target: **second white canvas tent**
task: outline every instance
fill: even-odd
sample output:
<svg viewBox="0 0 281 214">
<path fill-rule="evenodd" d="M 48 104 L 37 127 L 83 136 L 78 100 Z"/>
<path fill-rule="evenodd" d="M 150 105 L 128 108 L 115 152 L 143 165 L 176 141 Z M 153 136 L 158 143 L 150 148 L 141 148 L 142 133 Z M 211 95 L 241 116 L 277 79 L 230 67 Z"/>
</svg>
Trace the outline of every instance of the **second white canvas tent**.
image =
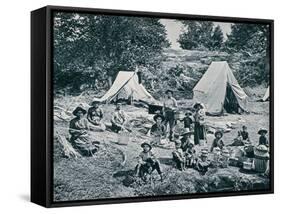
<svg viewBox="0 0 281 214">
<path fill-rule="evenodd" d="M 206 107 L 206 112 L 211 115 L 219 115 L 223 113 L 223 111 L 229 108 L 230 112 L 242 110 L 246 112 L 247 96 L 243 89 L 241 88 L 233 74 L 233 73 L 226 61 L 220 61 L 218 62 L 212 62 L 208 69 L 196 85 L 193 90 L 194 96 L 193 98 L 195 102 L 199 102 L 203 103 Z"/>
<path fill-rule="evenodd" d="M 111 87 L 102 98 L 98 99 L 102 102 L 109 102 L 115 98 L 122 99 L 126 99 L 133 98 L 133 100 L 141 100 L 149 102 L 154 102 L 155 100 L 149 92 L 145 89 L 143 85 L 139 83 L 138 79 L 138 75 L 134 72 L 130 71 L 119 71 L 119 72 L 114 82 Z"/>
<path fill-rule="evenodd" d="M 264 96 L 262 99 L 262 101 L 266 101 L 270 99 L 269 98 L 270 91 L 269 87 L 268 87 Z"/>
</svg>

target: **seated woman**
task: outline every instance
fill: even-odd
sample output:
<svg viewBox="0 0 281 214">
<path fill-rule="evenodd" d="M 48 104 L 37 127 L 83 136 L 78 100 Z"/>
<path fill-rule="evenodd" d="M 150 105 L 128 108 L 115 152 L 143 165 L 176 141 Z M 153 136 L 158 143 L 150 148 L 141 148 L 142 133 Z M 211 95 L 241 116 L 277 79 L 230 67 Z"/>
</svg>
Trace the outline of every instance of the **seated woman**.
<svg viewBox="0 0 281 214">
<path fill-rule="evenodd" d="M 163 123 L 164 119 L 164 116 L 158 114 L 153 117 L 155 118 L 153 118 L 156 123 L 152 125 L 150 132 L 150 134 L 154 139 L 152 140 L 154 144 L 163 144 L 165 143 L 166 135 L 166 127 Z"/>
<path fill-rule="evenodd" d="M 136 167 L 136 175 L 143 179 L 145 182 L 147 178 L 147 175 L 152 173 L 155 169 L 157 171 L 160 176 L 161 182 L 162 180 L 162 172 L 160 167 L 160 163 L 152 151 L 152 147 L 149 143 L 145 142 L 141 144 L 141 146 L 143 149 L 139 156 L 138 163 Z"/>
<path fill-rule="evenodd" d="M 116 105 L 115 111 L 112 116 L 111 120 L 112 126 L 112 130 L 117 133 L 119 133 L 119 131 L 126 130 L 125 125 L 127 121 L 125 112 L 121 109 L 122 104 L 119 101 Z"/>
<path fill-rule="evenodd" d="M 260 128 L 258 132 L 259 136 L 260 134 L 259 141 L 259 145 L 266 145 L 264 146 L 269 147 L 269 143 L 268 139 L 266 135 L 268 131 L 266 131 L 268 130 L 264 128 Z"/>
<path fill-rule="evenodd" d="M 84 108 L 80 107 L 78 107 L 73 111 L 73 115 L 76 116 L 75 118 L 70 121 L 69 130 L 69 132 L 71 136 L 70 141 L 75 149 L 76 149 L 84 156 L 91 156 L 98 150 L 99 146 L 99 142 L 95 142 L 91 140 L 88 134 L 89 127 L 88 120 L 84 117 L 87 112 Z"/>
<path fill-rule="evenodd" d="M 95 100 L 91 103 L 92 107 L 90 107 L 88 111 L 87 118 L 90 123 L 90 129 L 98 131 L 103 131 L 105 130 L 105 126 L 102 121 L 103 117 L 103 111 L 100 107 L 99 105 L 99 101 Z"/>
</svg>

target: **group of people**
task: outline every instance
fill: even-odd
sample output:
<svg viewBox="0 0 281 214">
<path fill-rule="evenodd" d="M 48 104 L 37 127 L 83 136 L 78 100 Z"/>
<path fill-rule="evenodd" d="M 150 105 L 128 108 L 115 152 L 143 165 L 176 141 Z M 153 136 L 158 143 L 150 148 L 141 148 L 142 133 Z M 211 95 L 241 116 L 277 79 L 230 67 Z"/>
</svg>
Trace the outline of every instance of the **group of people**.
<svg viewBox="0 0 281 214">
<path fill-rule="evenodd" d="M 217 166 L 226 167 L 230 154 L 227 146 L 245 146 L 246 155 L 254 156 L 251 143 L 248 131 L 246 126 L 242 126 L 242 130 L 239 131 L 237 137 L 232 144 L 226 146 L 223 140 L 223 130 L 216 130 L 214 134 L 215 137 L 211 145 L 210 149 L 206 149 L 206 143 L 205 108 L 204 104 L 200 103 L 196 103 L 193 107 L 193 111 L 187 111 L 182 119 L 176 118 L 176 115 L 178 106 L 171 90 L 167 90 L 166 93 L 167 96 L 163 104 L 163 109 L 162 113 L 157 113 L 153 118 L 155 122 L 152 126 L 150 130 L 151 141 L 142 143 L 141 146 L 143 150 L 140 154 L 136 168 L 136 175 L 146 180 L 146 175 L 150 174 L 156 169 L 162 181 L 163 175 L 160 162 L 152 151 L 154 145 L 164 144 L 168 141 L 173 142 L 175 147 L 172 152 L 171 157 L 175 164 L 176 168 L 183 171 L 188 168 L 194 168 L 203 174 L 207 172 L 208 168 L 212 166 Z M 92 156 L 99 148 L 99 142 L 94 140 L 89 135 L 89 130 L 104 131 L 106 127 L 103 121 L 104 117 L 103 111 L 98 100 L 94 100 L 88 110 L 80 106 L 73 111 L 75 118 L 70 121 L 69 132 L 71 136 L 70 141 L 75 149 L 85 156 Z M 128 117 L 122 109 L 122 103 L 117 103 L 114 111 L 111 117 L 111 130 L 117 133 L 121 131 L 131 131 L 126 124 L 128 124 Z M 269 147 L 269 142 L 266 136 L 267 129 L 261 129 L 257 132 L 260 134 L 259 145 Z M 180 132 L 174 129 L 180 124 L 182 124 L 182 128 Z M 196 147 L 201 149 L 200 154 L 198 154 Z M 209 160 L 212 156 L 212 161 Z"/>
</svg>

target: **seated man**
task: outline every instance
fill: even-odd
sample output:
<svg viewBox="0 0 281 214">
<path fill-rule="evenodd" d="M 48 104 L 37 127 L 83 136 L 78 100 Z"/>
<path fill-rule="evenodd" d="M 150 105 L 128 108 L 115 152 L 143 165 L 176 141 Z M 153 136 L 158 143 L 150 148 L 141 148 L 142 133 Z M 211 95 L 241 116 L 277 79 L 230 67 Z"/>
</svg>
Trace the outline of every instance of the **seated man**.
<svg viewBox="0 0 281 214">
<path fill-rule="evenodd" d="M 140 153 L 138 163 L 136 167 L 136 175 L 143 179 L 145 182 L 147 178 L 147 175 L 152 173 L 155 169 L 157 171 L 160 176 L 161 181 L 163 179 L 159 161 L 156 158 L 154 154 L 151 150 L 152 150 L 152 146 L 149 143 L 145 142 L 141 144 L 141 146 L 143 149 L 144 150 Z"/>
<path fill-rule="evenodd" d="M 105 130 L 105 126 L 102 122 L 103 116 L 103 112 L 99 105 L 99 101 L 95 100 L 94 100 L 91 105 L 93 107 L 90 107 L 88 111 L 87 118 L 90 123 L 90 129 L 101 131 L 103 131 Z"/>
<path fill-rule="evenodd" d="M 119 101 L 116 105 L 116 107 L 115 111 L 112 116 L 111 120 L 112 126 L 112 130 L 117 133 L 119 133 L 119 131 L 126 130 L 125 126 L 124 126 L 127 121 L 125 112 L 122 110 L 121 109 L 122 104 Z"/>
<path fill-rule="evenodd" d="M 165 117 L 159 114 L 156 114 L 153 119 L 156 123 L 152 125 L 150 132 L 150 134 L 154 139 L 153 138 L 153 143 L 158 144 L 163 144 L 165 143 L 166 135 L 166 126 L 163 124 L 164 118 Z"/>
<path fill-rule="evenodd" d="M 181 141 L 179 140 L 175 140 L 175 150 L 172 152 L 173 160 L 176 164 L 177 169 L 181 170 L 182 172 L 185 168 L 185 157 L 183 151 L 181 147 Z"/>
</svg>

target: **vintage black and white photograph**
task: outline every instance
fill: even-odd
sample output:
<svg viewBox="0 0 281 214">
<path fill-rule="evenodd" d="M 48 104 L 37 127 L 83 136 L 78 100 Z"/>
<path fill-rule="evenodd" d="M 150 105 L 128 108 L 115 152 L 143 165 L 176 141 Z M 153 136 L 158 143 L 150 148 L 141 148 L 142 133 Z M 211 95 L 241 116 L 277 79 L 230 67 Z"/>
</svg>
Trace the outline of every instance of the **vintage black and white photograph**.
<svg viewBox="0 0 281 214">
<path fill-rule="evenodd" d="M 52 193 L 54 202 L 165 196 L 254 191 L 270 191 L 271 176 L 270 101 L 271 53 L 270 24 L 235 21 L 210 21 L 206 19 L 184 19 L 101 14 L 57 11 L 52 13 L 52 33 L 53 55 L 52 59 L 53 109 L 53 185 Z"/>
</svg>

